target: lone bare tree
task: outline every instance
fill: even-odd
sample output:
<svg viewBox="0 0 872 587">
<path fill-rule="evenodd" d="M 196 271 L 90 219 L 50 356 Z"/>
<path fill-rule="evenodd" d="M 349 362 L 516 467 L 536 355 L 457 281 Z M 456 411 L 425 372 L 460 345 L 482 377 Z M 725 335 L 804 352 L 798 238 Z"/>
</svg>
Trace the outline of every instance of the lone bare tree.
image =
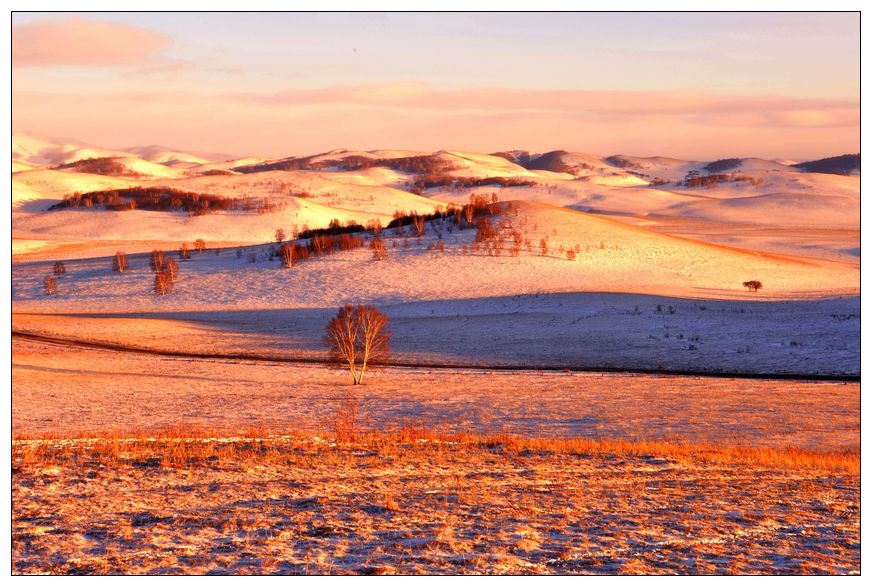
<svg viewBox="0 0 872 587">
<path fill-rule="evenodd" d="M 346 365 L 350 371 L 355 385 L 361 384 L 369 364 L 374 361 L 384 362 L 390 358 L 390 331 L 388 327 L 388 317 L 372 306 L 363 305 L 355 306 L 349 304 L 340 308 L 336 316 L 330 320 L 326 328 L 325 344 L 329 347 L 332 359 L 339 365 Z"/>
<path fill-rule="evenodd" d="M 277 243 L 282 243 L 286 238 L 286 234 L 284 230 L 285 229 L 279 228 L 275 230 L 275 239 Z"/>
<path fill-rule="evenodd" d="M 743 282 L 743 286 L 745 287 L 750 291 L 756 292 L 762 288 L 762 283 L 757 280 L 752 280 L 750 281 Z"/>
<path fill-rule="evenodd" d="M 49 276 L 44 276 L 44 290 L 45 294 L 49 295 L 53 294 L 57 292 L 57 286 L 56 281 L 53 277 Z"/>
</svg>

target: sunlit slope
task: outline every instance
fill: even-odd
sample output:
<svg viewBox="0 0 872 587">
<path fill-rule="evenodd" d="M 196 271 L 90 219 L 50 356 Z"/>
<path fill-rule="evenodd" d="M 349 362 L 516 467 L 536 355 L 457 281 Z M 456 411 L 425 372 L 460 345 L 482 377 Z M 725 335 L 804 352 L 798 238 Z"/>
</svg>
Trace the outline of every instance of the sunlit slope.
<svg viewBox="0 0 872 587">
<path fill-rule="evenodd" d="M 228 251 L 219 256 L 207 254 L 185 263 L 174 294 L 158 299 L 150 291 L 152 276 L 144 259 L 135 260 L 130 274 L 112 274 L 109 259 L 70 264 L 59 295 L 47 299 L 41 292 L 41 274 L 49 269 L 20 267 L 13 271 L 14 298 L 19 305 L 59 311 L 64 308 L 103 311 L 121 308 L 175 308 L 179 309 L 317 307 L 331 307 L 351 300 L 376 303 L 501 297 L 522 294 L 566 292 L 625 292 L 687 297 L 779 299 L 856 295 L 859 288 L 859 269 L 834 262 L 810 261 L 727 248 L 668 236 L 580 212 L 539 204 L 517 202 L 503 217 L 530 242 L 515 258 L 506 246 L 498 257 L 481 248 L 471 251 L 475 230 L 448 231 L 448 225 L 433 225 L 424 239 L 387 234 L 388 254 L 384 261 L 376 261 L 367 247 L 308 260 L 291 269 L 282 269 L 277 260 L 267 260 L 264 248 L 246 249 L 261 255 L 255 264 Z M 194 237 L 215 238 L 204 224 L 178 236 L 190 242 Z M 746 292 L 741 283 L 753 279 L 762 280 L 764 288 L 756 294 Z M 444 252 L 428 249 L 439 230 L 446 244 Z M 167 233 L 156 218 L 151 229 L 160 234 Z M 566 251 L 578 248 L 577 258 L 569 260 Z M 548 250 L 544 255 L 539 242 L 545 238 Z"/>
</svg>

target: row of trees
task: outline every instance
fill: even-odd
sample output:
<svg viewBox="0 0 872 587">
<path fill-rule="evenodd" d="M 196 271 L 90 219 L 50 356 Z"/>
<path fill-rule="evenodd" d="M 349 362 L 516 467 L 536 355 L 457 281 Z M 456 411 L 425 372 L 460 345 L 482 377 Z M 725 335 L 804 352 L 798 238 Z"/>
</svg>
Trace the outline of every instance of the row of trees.
<svg viewBox="0 0 872 587">
<path fill-rule="evenodd" d="M 84 193 L 76 192 L 66 196 L 59 202 L 51 206 L 48 210 L 57 210 L 74 208 L 97 209 L 116 211 L 132 210 L 165 211 L 184 211 L 190 216 L 198 216 L 220 211 L 235 210 L 260 214 L 273 213 L 283 210 L 284 204 L 275 202 L 267 198 L 231 198 L 217 195 L 185 191 L 166 187 L 134 187 L 125 189 L 92 191 Z"/>
</svg>

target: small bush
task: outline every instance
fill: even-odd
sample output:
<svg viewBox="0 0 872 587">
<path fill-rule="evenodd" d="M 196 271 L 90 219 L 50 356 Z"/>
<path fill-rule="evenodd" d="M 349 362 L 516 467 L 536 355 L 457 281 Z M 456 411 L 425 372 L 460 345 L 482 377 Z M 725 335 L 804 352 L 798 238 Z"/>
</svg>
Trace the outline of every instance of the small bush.
<svg viewBox="0 0 872 587">
<path fill-rule="evenodd" d="M 54 263 L 53 270 L 54 275 L 62 275 L 66 273 L 66 271 L 64 263 L 60 261 Z"/>
<path fill-rule="evenodd" d="M 44 276 L 44 293 L 48 295 L 53 294 L 57 292 L 57 285 L 56 281 L 53 277 L 49 276 Z"/>
</svg>

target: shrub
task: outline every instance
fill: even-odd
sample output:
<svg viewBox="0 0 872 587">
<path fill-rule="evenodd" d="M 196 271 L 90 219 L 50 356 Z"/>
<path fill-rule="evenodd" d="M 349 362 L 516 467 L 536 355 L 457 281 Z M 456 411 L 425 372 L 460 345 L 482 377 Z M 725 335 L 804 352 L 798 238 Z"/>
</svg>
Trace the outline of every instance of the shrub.
<svg viewBox="0 0 872 587">
<path fill-rule="evenodd" d="M 59 261 L 54 263 L 53 270 L 54 275 L 62 275 L 66 273 L 65 264 L 61 261 Z"/>
<path fill-rule="evenodd" d="M 57 292 L 57 284 L 55 279 L 51 276 L 44 276 L 44 293 L 48 295 L 53 294 Z"/>
</svg>

